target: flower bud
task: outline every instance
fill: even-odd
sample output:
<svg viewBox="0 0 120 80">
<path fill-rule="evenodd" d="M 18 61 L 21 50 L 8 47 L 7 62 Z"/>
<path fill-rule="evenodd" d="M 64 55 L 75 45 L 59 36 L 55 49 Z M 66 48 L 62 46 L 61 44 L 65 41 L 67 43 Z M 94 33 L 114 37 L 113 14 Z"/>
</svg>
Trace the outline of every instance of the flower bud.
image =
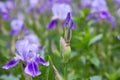
<svg viewBox="0 0 120 80">
<path fill-rule="evenodd" d="M 60 41 L 60 46 L 63 58 L 64 58 L 64 62 L 67 62 L 69 60 L 71 51 L 70 44 L 65 42 L 65 41 L 61 36 Z"/>
</svg>

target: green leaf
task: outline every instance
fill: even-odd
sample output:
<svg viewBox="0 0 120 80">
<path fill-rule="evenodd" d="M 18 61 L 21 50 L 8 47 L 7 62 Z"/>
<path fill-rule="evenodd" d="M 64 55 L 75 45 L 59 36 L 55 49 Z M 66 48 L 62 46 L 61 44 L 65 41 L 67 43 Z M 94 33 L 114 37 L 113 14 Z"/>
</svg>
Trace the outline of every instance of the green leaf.
<svg viewBox="0 0 120 80">
<path fill-rule="evenodd" d="M 97 57 L 93 57 L 90 61 L 91 61 L 91 63 L 97 67 L 98 67 L 100 63 L 98 58 Z"/>
<path fill-rule="evenodd" d="M 88 46 L 89 46 L 95 43 L 100 40 L 101 40 L 103 35 L 101 34 L 98 35 L 94 37 L 89 41 Z"/>
</svg>

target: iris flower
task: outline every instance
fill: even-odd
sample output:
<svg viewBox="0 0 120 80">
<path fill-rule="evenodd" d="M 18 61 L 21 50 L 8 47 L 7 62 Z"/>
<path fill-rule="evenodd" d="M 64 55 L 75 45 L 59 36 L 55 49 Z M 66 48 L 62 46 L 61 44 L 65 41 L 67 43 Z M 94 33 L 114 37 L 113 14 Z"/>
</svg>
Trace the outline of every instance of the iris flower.
<svg viewBox="0 0 120 80">
<path fill-rule="evenodd" d="M 4 2 L 0 1 L 0 15 L 2 15 L 2 18 L 7 21 L 11 19 L 11 18 L 8 11 L 6 4 Z"/>
<path fill-rule="evenodd" d="M 38 45 L 34 43 L 32 43 L 28 40 L 26 39 L 22 39 L 24 40 L 18 40 L 16 43 L 16 47 L 17 53 L 15 57 L 2 67 L 3 69 L 7 69 L 11 68 L 15 66 L 16 66 L 21 60 L 24 65 L 25 65 L 24 72 L 29 75 L 33 77 L 37 76 L 41 74 L 40 70 L 39 72 L 38 64 L 41 64 L 47 66 L 50 64 L 47 62 L 42 58 L 40 56 L 38 53 Z"/>
<path fill-rule="evenodd" d="M 71 18 L 71 10 L 72 12 L 71 6 L 65 3 L 55 3 L 52 8 L 53 16 L 50 22 L 48 23 L 47 28 L 50 29 L 54 29 L 56 27 L 57 23 L 58 19 L 59 20 L 68 24 L 69 21 L 71 25 L 74 23 L 72 19 Z"/>
</svg>

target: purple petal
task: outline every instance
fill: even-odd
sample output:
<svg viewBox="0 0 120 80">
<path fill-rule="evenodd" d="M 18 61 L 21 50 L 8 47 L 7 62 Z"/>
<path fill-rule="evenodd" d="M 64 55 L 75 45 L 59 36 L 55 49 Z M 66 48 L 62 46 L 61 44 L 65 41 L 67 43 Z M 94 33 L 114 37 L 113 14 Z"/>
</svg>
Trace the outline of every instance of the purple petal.
<svg viewBox="0 0 120 80">
<path fill-rule="evenodd" d="M 19 61 L 19 60 L 14 58 L 14 59 L 11 60 L 1 68 L 5 69 L 8 69 L 13 67 L 17 65 Z"/>
<path fill-rule="evenodd" d="M 3 19 L 7 21 L 8 21 L 12 18 L 10 16 L 7 12 L 3 12 L 2 15 Z"/>
<path fill-rule="evenodd" d="M 88 16 L 86 18 L 87 20 L 91 18 L 91 16 L 92 18 L 94 14 L 92 13 L 88 14 Z"/>
<path fill-rule="evenodd" d="M 76 24 L 72 21 L 74 20 L 71 20 L 69 28 L 70 27 L 72 29 L 76 29 Z"/>
<path fill-rule="evenodd" d="M 103 11 L 100 13 L 100 18 L 103 19 L 109 19 L 110 17 L 110 16 L 109 12 Z"/>
<path fill-rule="evenodd" d="M 43 5 L 41 5 L 37 11 L 38 15 L 39 14 L 45 10 L 45 6 Z"/>
<path fill-rule="evenodd" d="M 30 75 L 31 76 L 35 77 L 36 76 L 40 75 L 42 73 L 40 72 L 39 71 L 38 64 L 37 64 L 34 62 L 29 62 L 26 67 L 25 69 L 25 73 Z"/>
<path fill-rule="evenodd" d="M 118 16 L 120 17 L 120 7 L 117 11 Z"/>
<path fill-rule="evenodd" d="M 18 35 L 20 31 L 18 30 L 12 30 L 8 33 L 11 35 Z"/>
<path fill-rule="evenodd" d="M 54 20 L 51 20 L 48 24 L 47 28 L 50 29 L 54 29 L 55 28 L 57 24 L 57 20 L 56 19 L 52 19 Z"/>
<path fill-rule="evenodd" d="M 27 53 L 25 52 L 27 48 L 25 47 L 27 47 L 29 43 L 28 40 L 24 40 L 26 39 L 22 40 L 18 40 L 16 43 L 16 47 L 17 51 L 22 58 L 25 59 L 26 59 L 26 57 Z"/>
<path fill-rule="evenodd" d="M 42 46 L 38 46 L 39 51 L 40 50 L 43 50 L 43 47 Z"/>
<path fill-rule="evenodd" d="M 120 35 L 117 36 L 118 40 L 120 40 Z"/>
<path fill-rule="evenodd" d="M 112 28 L 116 28 L 117 26 L 116 20 L 115 17 L 112 16 L 108 19 L 106 20 L 111 24 Z"/>
<path fill-rule="evenodd" d="M 46 66 L 49 66 L 49 62 L 47 62 L 43 59 L 39 57 L 36 59 L 36 62 Z"/>
<path fill-rule="evenodd" d="M 67 26 L 67 25 L 71 19 L 71 16 L 70 11 L 67 15 L 64 25 L 64 27 Z"/>
<path fill-rule="evenodd" d="M 37 36 L 35 34 L 31 33 L 27 35 L 26 34 L 25 39 L 27 39 L 32 45 L 34 43 L 39 44 L 39 40 Z"/>
<path fill-rule="evenodd" d="M 34 11 L 33 7 L 28 7 L 26 10 L 27 13 L 32 13 Z"/>
</svg>

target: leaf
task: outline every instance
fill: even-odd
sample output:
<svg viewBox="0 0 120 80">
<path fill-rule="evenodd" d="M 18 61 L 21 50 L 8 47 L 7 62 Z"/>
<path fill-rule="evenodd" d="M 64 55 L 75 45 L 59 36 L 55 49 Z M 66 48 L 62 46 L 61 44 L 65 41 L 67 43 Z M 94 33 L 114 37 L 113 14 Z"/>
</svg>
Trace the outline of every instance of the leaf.
<svg viewBox="0 0 120 80">
<path fill-rule="evenodd" d="M 97 57 L 97 56 L 94 57 L 90 59 L 90 60 L 93 65 L 97 67 L 99 67 L 100 62 L 98 58 Z"/>
<path fill-rule="evenodd" d="M 103 35 L 101 34 L 100 34 L 96 36 L 89 41 L 88 46 L 89 46 L 95 43 L 100 40 L 101 40 Z"/>
<path fill-rule="evenodd" d="M 120 68 L 118 69 L 114 72 L 111 74 L 110 73 L 109 79 L 112 80 L 116 80 L 120 77 L 119 73 L 120 75 Z"/>
</svg>

